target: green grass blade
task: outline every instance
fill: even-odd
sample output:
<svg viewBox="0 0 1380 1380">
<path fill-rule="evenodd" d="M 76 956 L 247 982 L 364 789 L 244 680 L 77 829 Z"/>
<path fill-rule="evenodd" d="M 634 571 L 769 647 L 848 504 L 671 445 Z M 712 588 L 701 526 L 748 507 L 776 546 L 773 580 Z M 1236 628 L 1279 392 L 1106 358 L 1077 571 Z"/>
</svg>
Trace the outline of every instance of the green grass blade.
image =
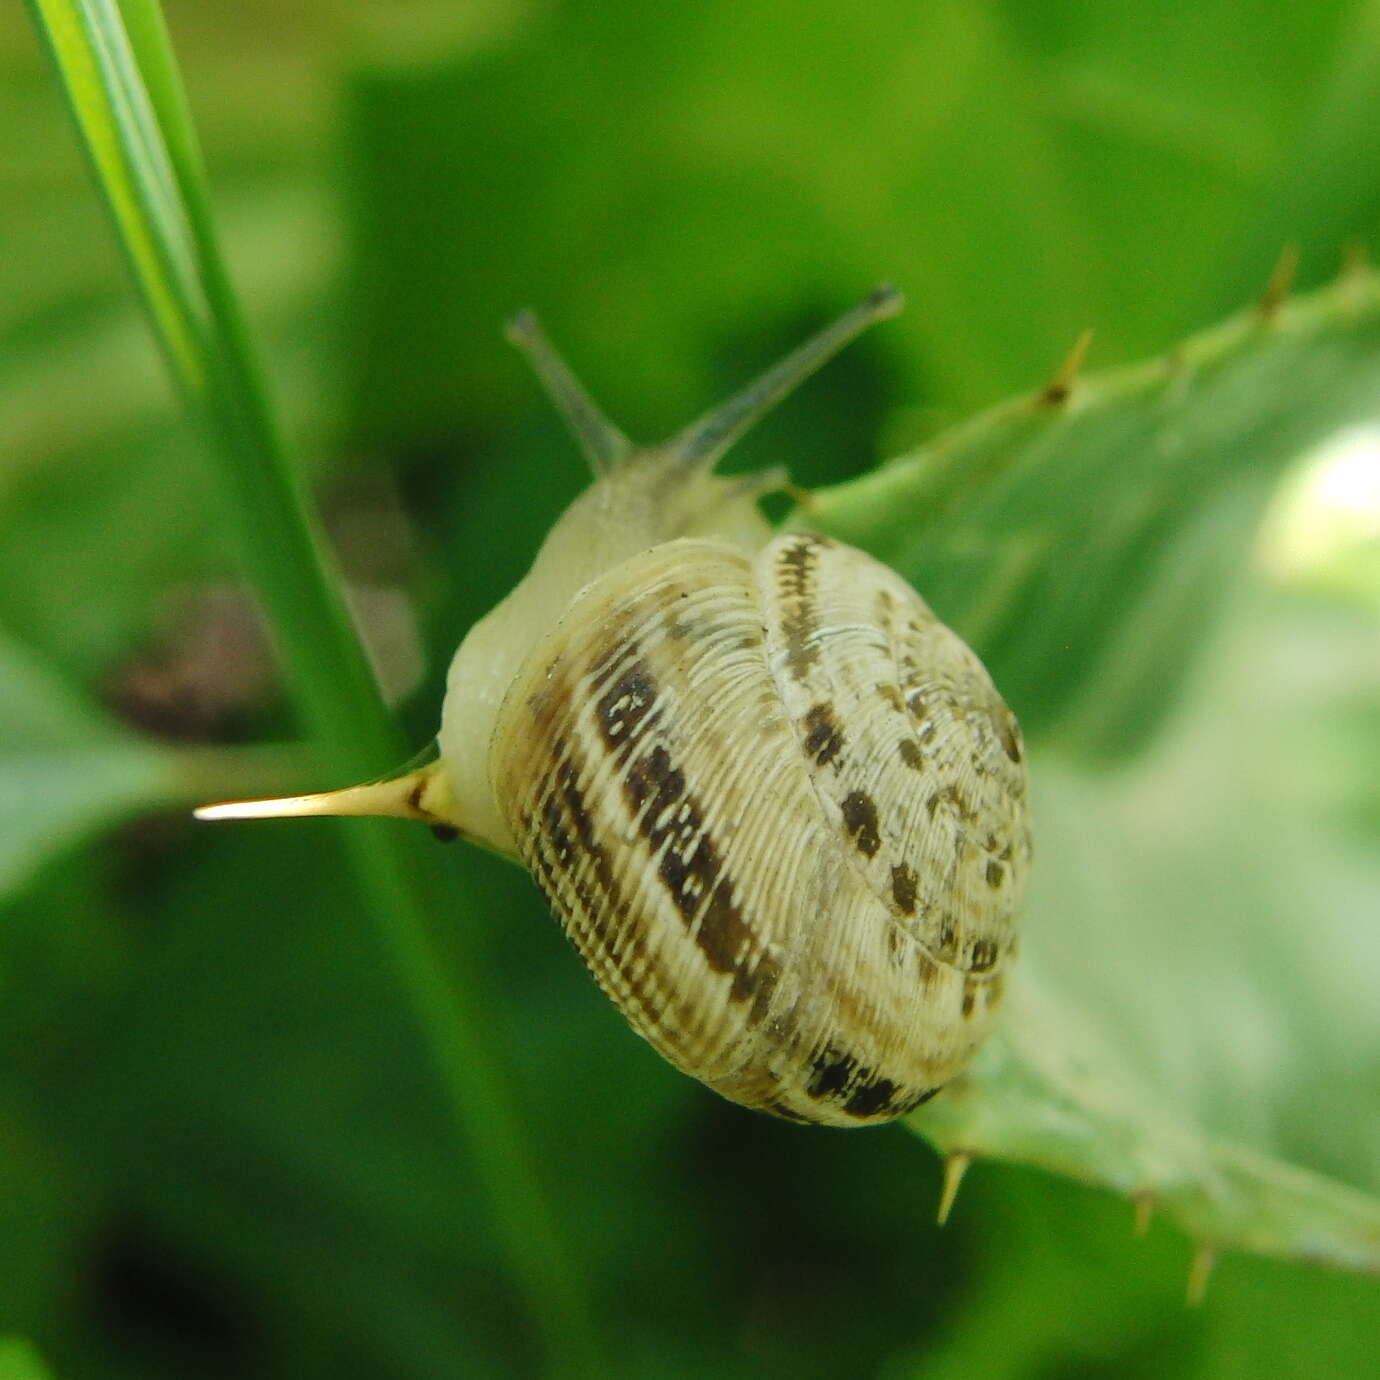
<svg viewBox="0 0 1380 1380">
<path fill-rule="evenodd" d="M 159 6 L 145 0 L 28 0 L 55 63 L 100 187 L 172 372 L 192 412 L 205 426 L 227 498 L 226 510 L 248 576 L 275 629 L 286 674 L 305 718 L 341 770 L 364 778 L 402 758 L 274 418 L 255 353 L 220 253 L 197 143 Z M 427 1036 L 455 1120 L 468 1139 L 487 1186 L 511 1261 L 547 1339 L 553 1372 L 593 1372 L 595 1345 L 582 1290 L 532 1166 L 516 1116 L 482 1032 L 490 1028 L 478 980 L 443 968 L 427 932 L 423 902 L 435 870 L 388 833 L 350 829 L 355 856 L 390 953 Z"/>
<path fill-rule="evenodd" d="M 120 41 L 118 16 L 106 5 L 92 6 L 61 0 L 29 0 L 31 11 L 58 68 L 86 150 L 116 225 L 120 241 L 177 379 L 184 388 L 198 391 L 204 387 L 205 305 L 196 276 L 190 229 L 173 192 L 173 175 L 127 43 Z"/>
</svg>

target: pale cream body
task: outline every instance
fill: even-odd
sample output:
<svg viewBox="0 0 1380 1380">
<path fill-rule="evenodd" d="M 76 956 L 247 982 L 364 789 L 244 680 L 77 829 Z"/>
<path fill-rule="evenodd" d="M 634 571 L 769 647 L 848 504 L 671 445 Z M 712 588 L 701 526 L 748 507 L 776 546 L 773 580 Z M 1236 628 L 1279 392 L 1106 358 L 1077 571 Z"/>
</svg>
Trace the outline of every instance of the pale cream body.
<svg viewBox="0 0 1380 1380">
<path fill-rule="evenodd" d="M 490 744 L 500 705 L 535 644 L 561 617 L 584 587 L 636 553 L 682 536 L 716 536 L 755 552 L 772 536 L 756 506 L 762 481 L 723 478 L 700 470 L 677 469 L 656 451 L 645 451 L 598 480 L 573 501 L 547 535 L 526 577 L 492 610 L 472 627 L 451 660 L 438 740 L 455 814 L 467 836 L 514 858 L 520 854 L 497 801 L 489 767 Z"/>
</svg>

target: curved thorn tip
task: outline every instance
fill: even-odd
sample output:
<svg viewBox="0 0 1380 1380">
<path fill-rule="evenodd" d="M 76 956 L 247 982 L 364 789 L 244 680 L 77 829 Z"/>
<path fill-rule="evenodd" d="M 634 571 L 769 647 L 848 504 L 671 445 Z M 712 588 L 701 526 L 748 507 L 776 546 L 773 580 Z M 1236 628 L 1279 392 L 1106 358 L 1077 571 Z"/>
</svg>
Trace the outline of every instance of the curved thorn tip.
<svg viewBox="0 0 1380 1380">
<path fill-rule="evenodd" d="M 1349 239 L 1344 247 L 1342 254 L 1339 275 L 1345 281 L 1365 276 L 1369 271 L 1371 266 L 1369 245 L 1363 239 Z"/>
<path fill-rule="evenodd" d="M 1210 1278 L 1217 1259 L 1216 1249 L 1211 1243 L 1203 1242 L 1196 1247 L 1190 1267 L 1185 1296 L 1186 1304 L 1191 1307 L 1198 1307 L 1203 1303 Z"/>
<path fill-rule="evenodd" d="M 1255 305 L 1255 313 L 1260 323 L 1267 324 L 1273 320 L 1291 292 L 1300 260 L 1299 246 L 1294 241 L 1285 244 L 1272 270 L 1265 288 Z"/>
<path fill-rule="evenodd" d="M 959 1188 L 968 1169 L 972 1162 L 972 1156 L 966 1152 L 956 1151 L 949 1154 L 944 1161 L 943 1182 L 937 1215 L 937 1223 L 942 1226 L 946 1224 L 952 1210 Z"/>
<path fill-rule="evenodd" d="M 449 823 L 448 790 L 444 775 L 433 763 L 396 777 L 331 791 L 291 796 L 231 801 L 205 805 L 193 810 L 194 818 L 204 821 L 249 820 L 329 816 L 379 816 L 419 820 L 430 823 Z"/>
<path fill-rule="evenodd" d="M 1147 1191 L 1136 1193 L 1133 1197 L 1134 1223 L 1134 1232 L 1137 1237 L 1143 1237 L 1147 1235 L 1152 1221 L 1154 1209 L 1154 1201 L 1152 1195 Z"/>
<path fill-rule="evenodd" d="M 1042 406 L 1055 407 L 1065 405 L 1070 399 L 1080 371 L 1093 337 L 1093 328 L 1086 328 L 1078 337 L 1073 346 L 1051 378 L 1038 395 L 1038 401 Z"/>
</svg>

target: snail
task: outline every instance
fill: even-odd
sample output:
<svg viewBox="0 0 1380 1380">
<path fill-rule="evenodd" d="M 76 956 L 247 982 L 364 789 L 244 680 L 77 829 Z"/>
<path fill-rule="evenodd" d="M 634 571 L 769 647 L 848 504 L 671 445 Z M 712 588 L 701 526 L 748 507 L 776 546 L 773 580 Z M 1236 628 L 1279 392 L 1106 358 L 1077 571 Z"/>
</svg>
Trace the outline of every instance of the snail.
<svg viewBox="0 0 1380 1380">
<path fill-rule="evenodd" d="M 714 474 L 716 461 L 765 412 L 868 325 L 899 310 L 900 294 L 880 288 L 741 393 L 661 446 L 637 448 L 605 418 L 527 314 L 509 326 L 590 461 L 596 478 L 554 524 L 525 579 L 462 640 L 449 671 L 435 762 L 391 780 L 315 795 L 203 807 L 200 818 L 382 813 L 422 820 L 524 862 L 596 979 L 634 1028 L 675 1065 L 733 1101 L 797 1121 L 849 1127 L 888 1121 L 924 1103 L 965 1067 L 990 1029 L 1017 940 L 1017 921 L 1030 855 L 1024 755 L 1019 727 L 976 656 L 896 573 L 859 550 L 807 530 L 772 531 L 756 500 L 786 483 L 782 469 L 732 478 Z"/>
</svg>

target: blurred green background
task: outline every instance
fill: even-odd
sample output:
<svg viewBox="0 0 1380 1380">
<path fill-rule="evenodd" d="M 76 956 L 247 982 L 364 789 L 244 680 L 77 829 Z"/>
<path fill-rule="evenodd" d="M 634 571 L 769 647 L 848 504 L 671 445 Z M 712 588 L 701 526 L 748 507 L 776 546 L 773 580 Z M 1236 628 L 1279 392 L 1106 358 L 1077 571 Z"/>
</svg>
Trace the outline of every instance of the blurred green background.
<svg viewBox="0 0 1380 1380">
<path fill-rule="evenodd" d="M 908 290 L 910 310 L 867 337 L 743 443 L 735 464 L 787 462 L 802 485 L 838 481 L 1045 377 L 1089 324 L 1096 368 L 1159 353 L 1257 295 L 1286 241 L 1301 246 L 1303 284 L 1320 283 L 1380 226 L 1380 4 L 1185 0 L 1136 9 L 1059 0 L 690 5 L 207 0 L 168 5 L 236 280 L 267 353 L 272 392 L 315 490 L 406 738 L 420 748 L 434 731 L 447 661 L 462 631 L 519 577 L 546 527 L 583 482 L 581 461 L 498 328 L 516 307 L 534 306 L 608 410 L 640 439 L 669 433 L 883 277 Z M 30 1338 L 55 1376 L 517 1376 L 549 1365 L 507 1262 L 505 1231 L 454 1127 L 333 825 L 195 829 L 181 807 L 201 793 L 337 783 L 328 747 L 310 762 L 252 747 L 296 734 L 254 609 L 239 590 L 201 437 L 180 415 L 34 32 L 12 6 L 0 22 L 0 745 L 0 1330 Z M 1168 1227 L 1134 1240 L 1125 1202 L 1012 1167 L 976 1167 L 948 1228 L 934 1227 L 938 1163 L 902 1128 L 849 1135 L 782 1125 L 715 1100 L 642 1047 L 588 980 L 523 874 L 457 846 L 433 907 L 437 940 L 486 994 L 485 1034 L 613 1373 L 632 1376 L 1212 1376 L 1368 1374 L 1380 1349 L 1380 1285 L 1301 1266 L 1231 1257 L 1199 1311 L 1181 1305 L 1189 1245 Z M 1294 478 L 1255 544 L 1244 526 L 1176 715 L 1139 761 L 1093 772 L 1051 749 L 1043 763 L 1039 915 L 1067 921 L 1046 946 L 1102 1000 L 1127 1049 L 1218 1131 L 1380 1191 L 1380 873 L 1380 602 L 1374 541 L 1339 555 L 1326 536 L 1298 546 L 1305 480 Z M 1183 1023 L 1171 973 L 1212 988 L 1213 1023 Z M 16 1349 L 0 1351 L 0 1376 L 34 1374 Z M 1255 928 L 1272 903 L 1295 928 Z"/>
</svg>

